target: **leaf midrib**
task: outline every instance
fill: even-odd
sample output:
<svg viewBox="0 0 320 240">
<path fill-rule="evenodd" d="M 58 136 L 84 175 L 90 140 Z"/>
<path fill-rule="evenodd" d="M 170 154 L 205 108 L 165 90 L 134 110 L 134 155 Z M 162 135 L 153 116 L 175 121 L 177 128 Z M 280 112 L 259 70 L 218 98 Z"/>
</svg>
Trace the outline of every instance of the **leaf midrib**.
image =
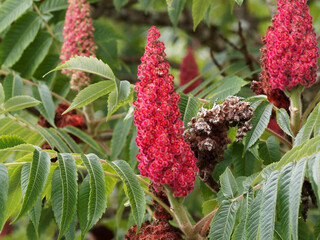
<svg viewBox="0 0 320 240">
<path fill-rule="evenodd" d="M 89 100 L 94 99 L 96 99 L 102 96 L 104 95 L 102 95 L 100 96 L 101 93 L 105 91 L 108 91 L 108 89 L 114 87 L 111 85 L 106 87 L 105 87 L 94 94 L 97 95 L 92 97 L 91 97 L 84 99 L 76 104 L 73 105 L 73 104 L 70 106 L 69 111 L 73 109 L 77 108 L 77 106 L 78 106 Z M 98 97 L 95 96 L 99 95 Z"/>
<path fill-rule="evenodd" d="M 130 188 L 135 200 L 135 204 L 136 206 L 137 212 L 139 219 L 139 223 L 140 225 L 140 221 L 141 217 L 139 211 L 138 212 L 137 197 L 135 195 L 134 191 L 132 191 L 133 189 L 131 183 L 122 170 L 119 166 L 113 163 L 113 165 L 114 165 L 121 171 L 122 175 L 123 175 L 130 186 Z"/>
</svg>

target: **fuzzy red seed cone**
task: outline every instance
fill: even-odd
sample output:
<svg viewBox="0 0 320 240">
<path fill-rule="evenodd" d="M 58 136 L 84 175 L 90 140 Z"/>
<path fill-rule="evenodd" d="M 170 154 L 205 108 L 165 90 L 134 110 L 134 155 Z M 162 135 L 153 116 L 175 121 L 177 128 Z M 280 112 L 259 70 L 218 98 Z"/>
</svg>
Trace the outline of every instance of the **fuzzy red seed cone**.
<svg viewBox="0 0 320 240">
<path fill-rule="evenodd" d="M 180 66 L 180 86 L 182 86 L 188 83 L 199 75 L 199 70 L 194 56 L 192 47 L 188 45 L 187 51 L 187 55 L 184 57 Z M 187 94 L 193 90 L 201 84 L 202 80 L 199 78 L 184 90 L 183 93 Z"/>
<path fill-rule="evenodd" d="M 275 15 L 272 21 L 273 25 L 269 27 L 265 37 L 266 49 L 266 66 L 269 76 L 268 80 L 273 89 L 289 90 L 293 87 L 300 84 L 308 88 L 316 82 L 317 60 L 319 56 L 319 50 L 317 46 L 316 34 L 313 30 L 312 22 L 312 18 L 309 13 L 309 9 L 306 3 L 308 0 L 278 0 L 277 4 L 279 13 Z"/>
<path fill-rule="evenodd" d="M 95 51 L 97 47 L 94 41 L 93 33 L 94 29 L 92 25 L 92 20 L 90 16 L 90 3 L 85 0 L 68 0 L 69 6 L 66 13 L 65 19 L 65 23 L 63 31 L 64 42 L 61 49 L 60 59 L 61 59 L 63 63 L 73 57 L 78 56 L 91 56 L 95 57 Z M 89 85 L 90 79 L 89 75 L 85 73 L 80 71 L 70 70 L 63 70 L 62 73 L 67 75 L 71 77 L 71 89 L 77 90 L 81 88 Z"/>
<path fill-rule="evenodd" d="M 179 95 L 174 91 L 173 84 L 174 77 L 169 73 L 169 65 L 165 58 L 166 54 L 164 52 L 165 48 L 164 43 L 158 40 L 160 33 L 154 26 L 150 28 L 145 53 L 138 68 L 138 77 L 141 81 L 136 83 L 137 100 L 133 103 L 135 107 L 134 122 L 138 129 L 137 134 L 136 142 L 139 148 L 139 153 L 137 156 L 139 163 L 138 167 L 142 176 L 149 177 L 154 183 L 165 184 L 170 186 L 175 196 L 186 196 L 193 190 L 197 172 L 196 159 L 190 147 L 190 144 L 185 142 L 183 136 L 183 123 L 180 118 L 181 116 L 178 106 L 180 99 Z"/>
</svg>

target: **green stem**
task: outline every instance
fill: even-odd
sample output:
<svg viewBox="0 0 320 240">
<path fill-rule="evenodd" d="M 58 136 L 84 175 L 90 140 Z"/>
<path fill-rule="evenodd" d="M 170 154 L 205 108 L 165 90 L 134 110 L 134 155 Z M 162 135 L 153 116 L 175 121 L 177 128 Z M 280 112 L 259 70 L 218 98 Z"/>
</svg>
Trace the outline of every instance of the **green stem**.
<svg viewBox="0 0 320 240">
<path fill-rule="evenodd" d="M 14 166 L 18 166 L 26 164 L 28 162 L 14 162 L 10 163 L 5 163 L 3 164 L 7 167 Z"/>
<path fill-rule="evenodd" d="M 290 113 L 290 121 L 291 131 L 295 137 L 300 129 L 300 124 L 302 108 L 301 97 L 301 93 L 303 90 L 303 86 L 299 85 L 295 87 L 290 91 L 285 90 L 285 92 L 290 99 L 290 109 L 289 107 Z"/>
<path fill-rule="evenodd" d="M 320 91 L 319 91 L 313 100 L 309 105 L 308 107 L 303 114 L 301 119 L 301 123 L 305 123 L 304 122 L 308 116 L 309 114 L 313 109 L 318 102 L 320 98 Z"/>
<path fill-rule="evenodd" d="M 194 232 L 201 232 L 203 228 L 209 220 L 210 221 L 211 221 L 218 209 L 218 205 L 214 210 L 207 215 L 205 216 L 195 224 L 193 228 Z"/>
<path fill-rule="evenodd" d="M 266 132 L 270 133 L 271 134 L 277 138 L 280 142 L 284 144 L 290 149 L 292 148 L 292 146 L 291 142 L 290 142 L 285 138 L 271 129 L 270 128 L 266 128 Z"/>
<path fill-rule="evenodd" d="M 88 129 L 87 131 L 90 135 L 94 135 L 95 131 L 95 126 L 97 126 L 94 122 L 94 112 L 93 105 L 91 102 L 90 104 L 83 107 L 83 111 L 85 118 L 86 124 Z"/>
<path fill-rule="evenodd" d="M 168 188 L 166 188 L 166 192 L 170 203 L 171 209 L 172 213 L 173 211 L 174 218 L 179 226 L 179 227 L 185 235 L 186 239 L 193 240 L 203 240 L 204 238 L 200 236 L 197 232 L 194 232 L 193 227 L 189 219 L 186 211 L 182 203 L 184 199 L 185 198 L 179 197 L 181 198 L 175 198 L 173 195 L 172 191 Z"/>
</svg>

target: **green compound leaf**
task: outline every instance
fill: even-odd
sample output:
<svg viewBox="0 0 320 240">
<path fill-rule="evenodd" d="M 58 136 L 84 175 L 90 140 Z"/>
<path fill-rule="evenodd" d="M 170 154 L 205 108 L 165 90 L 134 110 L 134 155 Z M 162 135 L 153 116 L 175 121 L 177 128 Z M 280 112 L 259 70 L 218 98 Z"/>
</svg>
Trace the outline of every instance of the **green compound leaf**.
<svg viewBox="0 0 320 240">
<path fill-rule="evenodd" d="M 296 165 L 292 174 L 290 185 L 289 202 L 289 222 L 293 240 L 298 240 L 298 221 L 299 209 L 301 197 L 301 192 L 304 179 L 305 170 L 306 168 L 307 158 L 302 158 Z"/>
<path fill-rule="evenodd" d="M 145 12 L 146 14 L 148 9 L 148 8 L 152 2 L 154 0 L 139 0 L 139 2 L 142 6 Z"/>
<path fill-rule="evenodd" d="M 261 205 L 262 199 L 263 189 L 260 189 L 257 196 L 256 197 L 253 201 L 249 209 L 247 222 L 245 226 L 245 229 L 246 239 L 257 239 L 257 235 L 259 227 L 259 222 L 261 209 Z"/>
<path fill-rule="evenodd" d="M 92 154 L 84 155 L 82 153 L 81 157 L 88 171 L 90 179 L 89 183 L 90 189 L 88 199 L 88 205 L 84 206 L 87 210 L 87 214 L 84 219 L 86 221 L 82 221 L 79 223 L 86 223 L 84 224 L 80 224 L 82 233 L 82 235 L 88 231 L 101 217 L 105 210 L 107 202 L 106 193 L 105 180 L 104 171 L 101 165 L 100 160 L 96 155 Z"/>
<path fill-rule="evenodd" d="M 49 144 L 52 149 L 56 148 L 55 147 L 61 152 L 67 153 L 71 153 L 71 150 L 69 149 L 67 144 L 57 135 L 53 129 L 50 129 L 39 126 L 35 126 L 38 131 Z"/>
<path fill-rule="evenodd" d="M 279 161 L 281 157 L 280 146 L 278 142 L 274 136 L 272 136 L 268 138 L 266 142 L 259 142 L 259 150 L 258 150 L 260 158 L 264 160 L 263 164 L 267 165 L 273 162 L 277 162 Z"/>
<path fill-rule="evenodd" d="M 41 207 L 42 199 L 41 195 L 39 195 L 35 205 L 32 208 L 28 213 L 28 215 L 34 227 L 34 231 L 37 238 L 38 240 L 38 229 L 40 220 L 41 212 Z M 30 176 L 30 170 L 31 164 L 29 163 L 23 165 L 21 173 L 21 183 L 23 199 L 25 197 L 25 193 L 28 185 L 28 183 Z"/>
<path fill-rule="evenodd" d="M 91 176 L 87 175 L 81 184 L 80 189 L 79 187 L 78 202 L 78 212 L 77 210 L 80 225 L 81 233 L 81 239 L 83 240 L 85 237 L 87 224 L 88 224 L 89 205 L 90 185 L 90 177 Z"/>
<path fill-rule="evenodd" d="M 14 21 L 18 18 L 31 6 L 32 2 L 31 0 L 27 0 L 23 1 L 19 0 L 7 0 L 1 5 L 0 10 L 0 33 L 4 30 Z"/>
<path fill-rule="evenodd" d="M 91 147 L 98 152 L 102 154 L 104 154 L 104 151 L 97 142 L 88 135 L 79 129 L 75 127 L 71 126 L 68 126 L 64 127 L 64 129 L 65 131 L 74 135 L 79 138 L 84 142 L 86 143 Z"/>
<path fill-rule="evenodd" d="M 67 8 L 68 6 L 68 4 L 67 0 L 46 0 L 41 3 L 40 8 L 39 8 L 42 14 L 47 14 L 51 12 L 62 10 Z"/>
<path fill-rule="evenodd" d="M 131 118 L 126 121 L 122 120 L 124 119 L 122 117 L 117 123 L 117 124 L 115 127 L 113 136 L 111 140 L 111 160 L 113 160 L 117 158 L 121 153 L 125 145 L 127 137 L 132 125 L 133 119 L 134 118 Z"/>
<path fill-rule="evenodd" d="M 232 236 L 232 240 L 246 240 L 245 231 L 245 226 L 247 222 L 248 218 L 248 214 L 249 208 L 250 207 L 253 200 L 253 194 L 254 196 L 253 188 L 251 187 L 249 187 L 249 189 L 245 195 L 244 194 L 244 198 L 241 202 L 240 215 L 240 221 L 234 232 L 234 233 Z"/>
<path fill-rule="evenodd" d="M 32 91 L 33 89 L 33 94 L 36 99 L 42 102 L 42 103 L 37 106 L 36 107 L 44 118 L 53 126 L 55 126 L 54 120 L 55 116 L 55 108 L 50 90 L 46 84 L 40 83 L 38 87 L 37 86 L 33 86 Z"/>
<path fill-rule="evenodd" d="M 293 137 L 293 135 L 290 128 L 290 121 L 289 116 L 286 110 L 282 108 L 276 110 L 276 118 L 277 122 L 283 131 L 288 135 L 292 137 Z"/>
<path fill-rule="evenodd" d="M 74 158 L 69 154 L 63 153 L 65 154 L 58 154 L 59 169 L 58 167 L 53 174 L 52 185 L 52 194 L 51 192 L 53 210 L 56 221 L 60 230 L 58 238 L 59 239 L 65 234 L 73 220 L 74 216 L 76 212 L 77 198 L 77 192 L 78 188 L 77 183 L 77 169 Z"/>
<path fill-rule="evenodd" d="M 309 159 L 308 164 L 308 175 L 310 179 L 310 181 L 312 185 L 313 190 L 316 196 L 318 204 L 319 207 L 320 203 L 320 155 L 319 153 L 315 155 L 314 155 Z"/>
<path fill-rule="evenodd" d="M 177 27 L 177 24 L 180 16 L 185 5 L 186 1 L 187 0 L 173 0 L 170 6 L 168 4 L 168 14 L 171 21 L 174 27 Z"/>
<path fill-rule="evenodd" d="M 6 166 L 1 163 L 0 164 L 0 233 L 5 223 L 5 211 L 8 194 L 9 182 L 9 174 Z"/>
<path fill-rule="evenodd" d="M 5 102 L 3 108 L 4 106 L 5 111 L 9 112 L 23 109 L 30 107 L 35 106 L 41 103 L 41 102 L 37 100 L 32 97 L 25 95 L 19 95 L 21 96 L 16 96 L 9 99 Z"/>
<path fill-rule="evenodd" d="M 126 187 L 126 193 L 129 199 L 130 204 L 132 211 L 133 217 L 139 229 L 141 225 L 144 220 L 144 216 L 146 208 L 146 202 L 144 193 L 142 188 L 136 176 L 133 171 L 130 167 L 125 161 L 121 160 L 116 160 L 118 161 L 109 162 L 108 160 L 108 163 L 116 172 L 120 177 L 124 183 Z"/>
<path fill-rule="evenodd" d="M 185 129 L 186 128 L 190 120 L 197 115 L 198 112 L 200 107 L 200 101 L 196 98 L 191 96 L 185 95 L 187 94 L 180 93 L 180 102 L 178 103 L 179 109 L 181 113 L 181 117 L 183 121 L 184 125 Z"/>
<path fill-rule="evenodd" d="M 119 11 L 121 7 L 122 7 L 126 4 L 127 4 L 129 0 L 113 0 L 113 4 L 114 4 L 116 10 Z"/>
<path fill-rule="evenodd" d="M 109 66 L 96 58 L 92 57 L 78 56 L 76 56 L 67 61 L 63 64 L 50 71 L 43 76 L 44 77 L 51 72 L 61 70 L 67 69 L 72 70 L 76 70 L 91 73 L 108 79 L 115 80 L 115 78 L 114 74 Z"/>
<path fill-rule="evenodd" d="M 82 237 L 100 219 L 106 208 L 107 204 L 107 196 L 106 192 L 104 172 L 101 165 L 100 160 L 96 155 L 92 154 L 84 155 L 82 153 L 81 158 L 87 169 L 89 174 L 90 179 L 89 184 L 89 194 L 87 194 L 87 188 L 86 183 L 82 188 L 79 194 L 79 205 L 81 203 L 81 208 L 79 208 L 79 215 L 81 218 L 80 223 L 81 233 Z M 80 213 L 83 209 L 84 207 L 86 214 Z M 81 199 L 80 196 L 84 196 L 84 199 Z"/>
<path fill-rule="evenodd" d="M 51 129 L 63 139 L 65 143 L 69 146 L 73 153 L 81 153 L 83 152 L 79 145 L 78 145 L 72 137 L 60 128 L 55 128 L 57 129 Z"/>
<path fill-rule="evenodd" d="M 231 199 L 235 198 L 238 191 L 238 187 L 235 179 L 232 173 L 229 168 L 226 168 L 225 172 L 220 176 L 221 191 L 226 198 Z"/>
<path fill-rule="evenodd" d="M 266 183 L 263 194 L 263 199 L 261 204 L 260 225 L 259 239 L 262 240 L 272 240 L 273 238 L 274 231 L 274 227 L 276 212 L 277 189 L 278 183 L 278 179 L 279 171 L 276 171 L 272 172 Z"/>
<path fill-rule="evenodd" d="M 27 143 L 20 137 L 15 135 L 3 135 L 1 136 L 0 137 L 0 150 L 8 148 L 12 148 L 19 145 Z"/>
<path fill-rule="evenodd" d="M 24 15 L 16 21 L 5 36 L 0 46 L 0 66 L 3 65 L 10 67 L 17 62 L 22 55 L 23 52 L 27 47 L 35 38 L 40 27 L 41 21 L 42 21 L 38 14 L 34 12 L 29 12 Z"/>
<path fill-rule="evenodd" d="M 14 74 L 11 73 L 7 75 L 4 80 L 4 84 L 3 86 L 5 94 L 5 101 L 6 101 L 12 97 L 15 96 L 21 95 L 22 93 L 22 89 L 23 85 L 21 77 L 19 75 L 14 73 Z"/>
<path fill-rule="evenodd" d="M 212 91 L 214 92 L 206 97 L 209 98 L 212 103 L 218 99 L 220 101 L 224 100 L 225 99 L 229 96 L 232 96 L 238 93 L 241 89 L 241 87 L 242 87 L 248 84 L 250 82 L 245 81 L 241 78 L 237 76 L 232 76 L 234 77 L 228 78 L 222 82 L 222 84 Z"/>
<path fill-rule="evenodd" d="M 124 105 L 133 101 L 133 90 L 129 82 L 125 80 L 120 82 L 117 78 L 116 80 L 116 89 L 109 94 L 108 101 L 108 112 L 107 119 L 118 109 Z"/>
<path fill-rule="evenodd" d="M 9 186 L 8 190 L 7 201 L 5 209 L 5 221 L 10 217 L 12 217 L 14 213 L 16 213 L 18 209 L 21 205 L 22 196 L 21 185 L 21 172 L 22 166 L 17 166 L 19 167 L 9 167 L 8 170 L 10 178 L 9 179 Z"/>
<path fill-rule="evenodd" d="M 316 136 L 316 137 L 310 139 L 306 141 L 300 145 L 298 145 L 293 148 L 284 155 L 276 165 L 276 167 L 272 170 L 279 170 L 285 165 L 289 163 L 294 161 L 298 162 L 305 157 L 310 157 L 314 154 L 315 154 L 319 151 L 318 148 L 320 140 L 320 136 Z M 261 172 L 255 179 L 252 183 L 252 186 L 256 185 L 257 183 L 263 179 Z"/>
<path fill-rule="evenodd" d="M 303 126 L 298 133 L 295 140 L 294 145 L 295 146 L 299 145 L 309 139 L 310 139 L 312 133 L 314 130 L 314 136 L 315 136 L 319 135 L 320 121 L 320 102 L 314 109 L 307 119 Z"/>
<path fill-rule="evenodd" d="M 294 163 L 290 163 L 288 164 L 282 168 L 279 179 L 278 188 L 278 211 L 281 232 L 284 239 L 290 239 L 289 215 L 289 201 L 290 195 L 289 197 L 290 189 L 290 184 L 292 173 L 294 169 Z"/>
<path fill-rule="evenodd" d="M 247 151 L 258 139 L 262 134 L 267 126 L 272 112 L 273 105 L 268 102 L 262 102 L 257 108 L 255 111 L 253 118 L 251 122 L 252 126 L 252 130 L 248 131 L 247 136 L 245 142 L 245 151 Z"/>
<path fill-rule="evenodd" d="M 2 85 L 0 82 L 0 106 L 5 100 L 5 93 Z"/>
<path fill-rule="evenodd" d="M 33 42 L 27 47 L 19 61 L 14 65 L 14 69 L 20 73 L 23 77 L 27 78 L 31 78 L 40 64 L 44 59 L 47 54 L 52 43 L 53 39 L 49 33 L 41 31 L 35 38 Z"/>
<path fill-rule="evenodd" d="M 193 20 L 194 24 L 193 28 L 194 32 L 196 28 L 200 22 L 205 16 L 207 10 L 210 6 L 211 5 L 211 1 L 209 0 L 193 0 L 192 11 Z"/>
<path fill-rule="evenodd" d="M 30 171 L 30 175 L 27 186 L 22 205 L 21 209 L 18 215 L 14 221 L 15 222 L 22 216 L 30 210 L 35 205 L 41 194 L 46 182 L 46 180 L 50 170 L 50 157 L 47 153 L 42 151 L 38 148 L 36 148 L 33 153 L 33 159 L 31 165 Z"/>
<path fill-rule="evenodd" d="M 239 207 L 239 202 L 236 201 L 224 200 L 215 215 L 210 225 L 210 230 L 209 234 L 210 240 L 229 240 L 234 227 L 236 214 Z"/>
<path fill-rule="evenodd" d="M 240 7 L 242 5 L 244 0 L 235 0 L 235 1 Z"/>
<path fill-rule="evenodd" d="M 84 89 L 79 92 L 68 109 L 62 114 L 64 114 L 74 109 L 79 108 L 88 104 L 92 102 L 100 97 L 105 95 L 109 93 L 115 89 L 115 85 L 113 81 L 107 80 L 109 81 L 103 81 L 93 84 L 90 85 Z"/>
</svg>

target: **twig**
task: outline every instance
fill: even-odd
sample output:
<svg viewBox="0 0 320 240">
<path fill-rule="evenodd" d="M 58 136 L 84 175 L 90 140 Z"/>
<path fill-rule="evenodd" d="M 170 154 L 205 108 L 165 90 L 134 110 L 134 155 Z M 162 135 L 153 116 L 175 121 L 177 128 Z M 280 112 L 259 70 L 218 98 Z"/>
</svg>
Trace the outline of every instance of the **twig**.
<svg viewBox="0 0 320 240">
<path fill-rule="evenodd" d="M 239 20 L 238 27 L 239 25 L 239 30 L 238 32 L 240 39 L 242 43 L 242 46 L 241 51 L 244 55 L 246 60 L 246 64 L 248 65 L 250 70 L 253 71 L 255 70 L 253 64 L 252 57 L 251 57 L 249 52 L 247 46 L 246 40 L 243 34 L 243 31 L 242 26 L 240 21 Z M 254 74 L 253 75 L 253 79 L 259 79 L 258 75 L 256 73 Z M 259 65 L 259 60 L 258 63 Z"/>
<path fill-rule="evenodd" d="M 205 234 L 209 225 L 211 221 L 218 209 L 218 206 L 216 206 L 216 208 L 211 212 L 196 223 L 193 228 L 194 232 L 197 232 L 202 231 L 199 233 L 203 236 L 205 236 Z M 245 194 L 242 194 L 237 197 L 233 199 L 231 199 L 232 202 L 237 201 L 239 201 L 243 199 Z M 254 192 L 263 186 L 261 184 L 257 184 L 257 185 L 253 187 Z"/>
<path fill-rule="evenodd" d="M 20 126 L 29 128 L 29 129 L 33 131 L 37 131 L 35 128 L 26 123 L 21 121 L 14 116 L 9 113 L 6 113 L 8 117 L 17 122 Z"/>
<path fill-rule="evenodd" d="M 246 53 L 248 58 L 249 57 L 252 61 L 258 63 L 256 64 L 260 64 L 259 60 L 254 56 L 250 53 L 249 52 L 245 52 L 244 49 L 243 49 L 239 47 L 233 43 L 228 39 L 221 34 L 219 34 L 220 37 L 233 48 L 238 51 L 239 51 L 245 55 Z"/>
<path fill-rule="evenodd" d="M 66 99 L 59 95 L 54 92 L 50 91 L 51 95 L 55 97 L 63 102 L 69 104 L 67 105 L 71 105 L 71 102 L 70 102 Z M 39 85 L 31 81 L 24 78 L 21 78 L 23 82 L 29 85 L 35 86 L 39 87 Z M 1 70 L 0 69 L 0 74 L 7 75 L 11 73 Z M 80 109 L 76 109 L 79 113 L 83 114 L 83 113 Z"/>
<path fill-rule="evenodd" d="M 211 220 L 212 220 L 214 216 L 211 217 L 211 218 L 206 221 L 200 233 L 201 236 L 206 236 L 210 226 Z M 218 210 L 217 208 L 216 212 Z M 215 212 L 214 213 L 215 215 Z"/>
<path fill-rule="evenodd" d="M 206 104 L 210 104 L 210 101 L 209 101 L 205 99 L 198 98 L 199 101 Z"/>
<path fill-rule="evenodd" d="M 109 117 L 108 120 L 111 120 L 117 119 L 122 117 L 123 115 L 123 113 L 119 113 L 121 114 L 116 114 Z M 96 124 L 99 124 L 103 122 L 107 121 L 107 120 L 106 116 L 105 118 L 102 118 L 95 121 Z"/>
<path fill-rule="evenodd" d="M 271 134 L 275 136 L 277 138 L 278 138 L 279 141 L 284 144 L 290 149 L 292 148 L 292 143 L 291 143 L 286 139 L 282 136 L 271 129 L 270 128 L 266 128 L 266 131 Z"/>
<path fill-rule="evenodd" d="M 96 141 L 104 148 L 109 155 L 111 154 L 111 151 L 109 147 L 105 145 L 106 144 L 102 141 L 100 140 Z"/>
<path fill-rule="evenodd" d="M 218 205 L 214 210 L 200 220 L 194 225 L 193 230 L 196 232 L 200 232 L 203 227 L 208 220 L 210 220 L 211 222 L 211 220 L 218 209 Z"/>
<path fill-rule="evenodd" d="M 210 56 L 212 60 L 219 70 L 222 71 L 221 74 L 221 75 L 225 77 L 226 75 L 227 77 L 227 73 L 224 71 L 223 70 L 222 64 L 221 66 L 214 56 L 213 50 L 211 48 L 210 50 Z"/>
</svg>

